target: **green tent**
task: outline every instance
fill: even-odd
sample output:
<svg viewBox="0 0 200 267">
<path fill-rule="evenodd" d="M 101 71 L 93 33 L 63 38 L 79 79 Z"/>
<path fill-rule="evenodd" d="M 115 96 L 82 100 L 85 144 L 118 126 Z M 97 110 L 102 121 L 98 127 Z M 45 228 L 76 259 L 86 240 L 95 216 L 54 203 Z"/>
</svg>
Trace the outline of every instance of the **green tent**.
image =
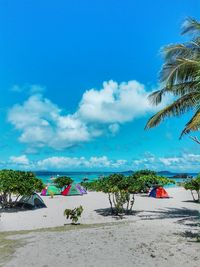
<svg viewBox="0 0 200 267">
<path fill-rule="evenodd" d="M 46 195 L 50 195 L 51 193 L 51 192 L 55 195 L 60 195 L 61 194 L 61 190 L 55 186 L 53 185 L 49 185 L 47 188 Z"/>
</svg>

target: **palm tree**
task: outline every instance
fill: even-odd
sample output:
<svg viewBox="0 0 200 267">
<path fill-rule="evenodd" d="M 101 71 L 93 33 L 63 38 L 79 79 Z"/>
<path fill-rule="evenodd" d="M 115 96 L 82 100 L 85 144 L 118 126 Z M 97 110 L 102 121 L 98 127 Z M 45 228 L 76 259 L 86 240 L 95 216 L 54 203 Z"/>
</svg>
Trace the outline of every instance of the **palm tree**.
<svg viewBox="0 0 200 267">
<path fill-rule="evenodd" d="M 162 101 L 163 96 L 169 93 L 175 96 L 175 101 L 151 117 L 147 123 L 145 129 L 148 129 L 156 126 L 162 122 L 166 117 L 179 116 L 190 110 L 194 112 L 193 116 L 182 131 L 180 139 L 184 133 L 185 135 L 191 131 L 197 131 L 200 127 L 200 22 L 192 18 L 188 18 L 183 25 L 182 34 L 191 34 L 192 38 L 191 41 L 181 44 L 174 44 L 167 46 L 162 50 L 164 57 L 164 64 L 161 70 L 160 77 L 161 89 L 152 93 L 149 97 L 152 104 L 157 105 Z M 196 137 L 193 137 L 194 141 L 200 142 Z"/>
</svg>

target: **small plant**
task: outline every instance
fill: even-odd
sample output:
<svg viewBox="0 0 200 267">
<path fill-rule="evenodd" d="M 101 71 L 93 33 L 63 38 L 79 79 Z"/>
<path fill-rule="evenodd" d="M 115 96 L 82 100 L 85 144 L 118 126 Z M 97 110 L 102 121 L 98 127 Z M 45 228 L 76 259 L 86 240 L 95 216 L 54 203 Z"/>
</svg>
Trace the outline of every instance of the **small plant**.
<svg viewBox="0 0 200 267">
<path fill-rule="evenodd" d="M 65 209 L 64 214 L 65 217 L 66 215 L 66 219 L 70 219 L 72 222 L 70 223 L 76 225 L 78 221 L 81 216 L 83 211 L 83 207 L 80 205 L 79 207 L 72 209 Z"/>
<path fill-rule="evenodd" d="M 54 196 L 54 192 L 50 191 L 49 192 L 50 198 L 53 198 Z"/>
<path fill-rule="evenodd" d="M 194 201 L 200 203 L 200 174 L 197 174 L 199 175 L 195 178 L 187 180 L 183 183 L 183 185 L 186 190 L 190 190 L 192 197 Z M 194 191 L 196 193 L 196 197 L 195 199 Z"/>
</svg>

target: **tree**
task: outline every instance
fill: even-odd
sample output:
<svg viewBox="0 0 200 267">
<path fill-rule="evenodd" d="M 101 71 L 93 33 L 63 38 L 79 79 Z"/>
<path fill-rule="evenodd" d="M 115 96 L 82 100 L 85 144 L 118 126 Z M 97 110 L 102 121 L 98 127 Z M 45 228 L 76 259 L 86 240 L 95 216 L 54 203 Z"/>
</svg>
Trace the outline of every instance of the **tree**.
<svg viewBox="0 0 200 267">
<path fill-rule="evenodd" d="M 62 189 L 62 188 L 67 186 L 73 183 L 73 180 L 69 177 L 65 176 L 61 176 L 61 177 L 56 178 L 54 181 L 55 186 Z"/>
<path fill-rule="evenodd" d="M 172 184 L 175 183 L 174 180 L 169 179 L 165 177 L 157 175 L 156 172 L 149 170 L 141 170 L 132 174 L 132 182 L 137 190 L 135 190 L 139 193 L 144 192 L 148 192 L 151 187 L 155 187 L 162 186 L 162 187 L 168 184 Z"/>
<path fill-rule="evenodd" d="M 131 214 L 135 200 L 134 195 L 138 193 L 145 192 L 152 186 L 164 185 L 172 182 L 165 177 L 157 176 L 155 172 L 147 170 L 143 170 L 134 173 L 134 174 L 129 176 L 125 176 L 122 174 L 113 174 L 91 182 L 82 183 L 82 185 L 87 187 L 89 190 L 93 190 L 99 192 L 105 192 L 108 196 L 112 214 L 120 216 L 123 214 Z"/>
<path fill-rule="evenodd" d="M 197 131 L 200 127 L 200 22 L 199 22 L 192 18 L 188 18 L 183 25 L 182 34 L 191 34 L 193 38 L 189 41 L 181 44 L 174 44 L 164 47 L 163 51 L 164 59 L 164 64 L 161 69 L 160 82 L 163 88 L 155 92 L 150 95 L 150 100 L 154 105 L 158 105 L 166 94 L 170 93 L 175 96 L 175 101 L 171 104 L 161 110 L 148 120 L 145 128 L 148 129 L 159 125 L 166 117 L 179 116 L 188 111 L 192 111 L 194 114 L 181 133 L 180 139 L 184 133 L 185 135 L 191 131 Z M 195 142 L 200 143 L 197 137 L 192 138 Z"/>
<path fill-rule="evenodd" d="M 190 190 L 194 201 L 199 202 L 200 202 L 200 174 L 195 178 L 191 179 L 184 182 L 183 185 L 186 190 Z M 196 200 L 193 192 L 195 191 L 197 195 L 197 199 Z"/>
<path fill-rule="evenodd" d="M 29 196 L 30 195 L 36 191 L 40 191 L 44 188 L 44 184 L 43 183 L 40 179 L 36 178 L 34 173 L 30 172 L 21 171 L 7 170 L 1 170 L 0 173 L 0 196 L 2 208 L 3 207 L 11 206 L 13 201 L 12 200 L 12 199 L 13 194 L 16 195 L 15 203 L 19 197 L 25 195 Z"/>
</svg>

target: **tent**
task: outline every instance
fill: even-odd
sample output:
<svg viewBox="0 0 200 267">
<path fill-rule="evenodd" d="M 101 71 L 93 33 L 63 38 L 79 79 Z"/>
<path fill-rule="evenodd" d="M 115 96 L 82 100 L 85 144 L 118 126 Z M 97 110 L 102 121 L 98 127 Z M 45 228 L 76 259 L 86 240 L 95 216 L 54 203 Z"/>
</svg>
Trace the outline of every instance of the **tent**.
<svg viewBox="0 0 200 267">
<path fill-rule="evenodd" d="M 60 195 L 61 194 L 61 190 L 55 186 L 54 185 L 50 185 L 48 186 L 44 189 L 42 190 L 41 195 L 43 196 L 47 196 L 51 195 L 52 192 L 54 195 Z"/>
<path fill-rule="evenodd" d="M 83 194 L 87 194 L 87 193 L 86 189 L 79 184 L 76 184 L 77 189 Z"/>
<path fill-rule="evenodd" d="M 69 185 L 63 190 L 61 194 L 65 196 L 70 196 L 79 195 L 83 195 L 82 191 L 78 188 L 76 184 L 72 184 L 70 185 Z"/>
<path fill-rule="evenodd" d="M 149 194 L 149 197 L 160 198 L 169 198 L 169 196 L 165 189 L 162 187 L 156 187 L 154 188 L 153 188 Z"/>
<path fill-rule="evenodd" d="M 16 206 L 21 208 L 30 209 L 42 208 L 46 207 L 45 203 L 44 202 L 40 196 L 36 193 L 31 194 L 33 195 L 27 196 L 23 196 L 16 204 Z"/>
</svg>

